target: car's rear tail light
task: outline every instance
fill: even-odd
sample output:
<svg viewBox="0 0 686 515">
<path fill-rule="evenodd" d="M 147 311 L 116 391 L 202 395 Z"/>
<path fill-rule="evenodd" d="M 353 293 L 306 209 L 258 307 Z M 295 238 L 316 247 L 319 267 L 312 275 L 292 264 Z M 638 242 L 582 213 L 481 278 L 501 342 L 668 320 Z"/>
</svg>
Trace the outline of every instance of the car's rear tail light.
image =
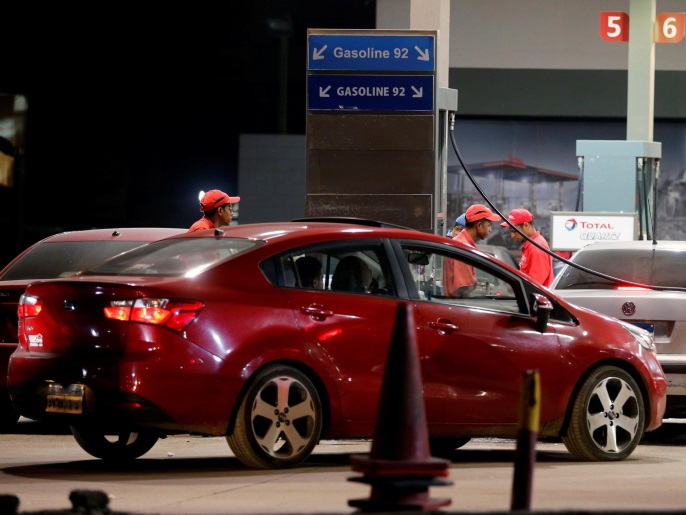
<svg viewBox="0 0 686 515">
<path fill-rule="evenodd" d="M 20 297 L 17 310 L 19 319 L 38 316 L 42 309 L 43 305 L 43 301 L 38 297 L 31 295 L 26 294 L 22 294 Z"/>
<path fill-rule="evenodd" d="M 128 300 L 126 301 L 112 301 L 109 307 L 105 307 L 104 311 L 107 318 L 124 321 L 130 320 L 131 310 L 131 306 L 132 308 L 134 300 Z"/>
<path fill-rule="evenodd" d="M 111 301 L 109 306 L 104 308 L 105 316 L 110 319 L 164 326 L 176 331 L 180 331 L 184 328 L 196 317 L 203 305 L 201 301 L 178 301 L 161 298 L 144 298 L 135 300 L 121 300 Z"/>
</svg>

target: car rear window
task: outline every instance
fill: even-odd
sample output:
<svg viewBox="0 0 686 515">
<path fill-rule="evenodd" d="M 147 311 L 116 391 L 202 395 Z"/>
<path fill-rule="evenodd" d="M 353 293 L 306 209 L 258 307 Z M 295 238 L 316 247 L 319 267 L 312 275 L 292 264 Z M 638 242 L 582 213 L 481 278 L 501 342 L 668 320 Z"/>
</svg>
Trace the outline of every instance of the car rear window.
<svg viewBox="0 0 686 515">
<path fill-rule="evenodd" d="M 686 287 L 686 275 L 683 270 L 686 263 L 686 252 L 672 249 L 615 249 L 582 251 L 572 260 L 585 267 L 616 278 L 632 282 L 650 285 L 669 287 Z M 605 289 L 616 287 L 617 283 L 568 266 L 562 274 L 555 289 Z"/>
<path fill-rule="evenodd" d="M 155 276 L 196 275 L 218 263 L 247 251 L 263 243 L 258 241 L 235 238 L 182 238 L 154 242 L 104 262 L 86 271 L 83 275 L 150 275 Z"/>
<path fill-rule="evenodd" d="M 36 279 L 50 279 L 74 274 L 128 250 L 142 245 L 147 242 L 135 241 L 73 241 L 71 242 L 46 242 L 38 245 L 19 259 L 0 279 L 4 281 Z"/>
</svg>

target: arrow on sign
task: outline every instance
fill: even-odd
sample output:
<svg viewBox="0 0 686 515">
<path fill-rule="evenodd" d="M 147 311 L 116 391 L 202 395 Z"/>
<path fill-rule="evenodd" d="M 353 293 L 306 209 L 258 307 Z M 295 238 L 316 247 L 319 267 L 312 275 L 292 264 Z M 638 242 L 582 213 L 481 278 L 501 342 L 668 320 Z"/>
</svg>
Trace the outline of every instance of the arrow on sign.
<svg viewBox="0 0 686 515">
<path fill-rule="evenodd" d="M 430 57 L 430 54 L 428 49 L 423 50 L 417 46 L 415 46 L 415 48 L 420 55 L 419 54 L 418 60 L 423 61 L 429 61 Z"/>
<path fill-rule="evenodd" d="M 308 76 L 308 110 L 360 110 L 399 111 L 432 111 L 434 107 L 433 99 L 434 83 L 434 77 L 429 75 L 372 75 L 364 74 L 360 75 L 340 74 L 314 74 Z"/>
<path fill-rule="evenodd" d="M 320 49 L 315 48 L 313 52 L 313 60 L 319 60 L 324 59 L 323 53 L 328 47 L 328 45 L 325 45 Z"/>
<path fill-rule="evenodd" d="M 435 72 L 435 35 L 425 34 L 368 34 L 375 31 L 361 31 L 361 34 L 320 34 L 308 33 L 308 71 L 320 70 L 378 71 L 428 72 Z"/>
</svg>

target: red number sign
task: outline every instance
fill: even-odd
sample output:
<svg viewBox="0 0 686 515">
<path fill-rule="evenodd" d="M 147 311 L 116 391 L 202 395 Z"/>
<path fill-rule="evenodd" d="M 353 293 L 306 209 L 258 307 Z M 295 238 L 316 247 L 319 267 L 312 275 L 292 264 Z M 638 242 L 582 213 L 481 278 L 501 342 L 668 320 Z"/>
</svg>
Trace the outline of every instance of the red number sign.
<svg viewBox="0 0 686 515">
<path fill-rule="evenodd" d="M 655 37 L 655 43 L 677 43 L 683 40 L 686 30 L 686 13 L 661 13 L 656 16 Z"/>
<path fill-rule="evenodd" d="M 629 40 L 629 17 L 627 13 L 621 12 L 600 12 L 600 36 L 603 40 L 611 42 L 625 42 Z"/>
</svg>

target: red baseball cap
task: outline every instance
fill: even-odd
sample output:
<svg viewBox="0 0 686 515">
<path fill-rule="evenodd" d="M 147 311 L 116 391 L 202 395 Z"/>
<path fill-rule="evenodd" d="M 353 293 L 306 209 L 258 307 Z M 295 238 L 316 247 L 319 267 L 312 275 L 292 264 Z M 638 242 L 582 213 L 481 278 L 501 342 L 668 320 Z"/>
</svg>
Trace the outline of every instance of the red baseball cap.
<svg viewBox="0 0 686 515">
<path fill-rule="evenodd" d="M 474 204 L 469 207 L 466 212 L 465 215 L 466 222 L 468 223 L 484 219 L 486 219 L 493 222 L 501 220 L 501 217 L 493 213 L 490 209 L 485 206 L 481 204 Z"/>
<path fill-rule="evenodd" d="M 508 217 L 509 222 L 513 225 L 520 225 L 526 222 L 533 222 L 533 217 L 532 213 L 527 210 L 522 208 L 518 208 L 511 211 Z M 507 227 L 510 225 L 506 222 L 500 223 L 501 227 Z"/>
<path fill-rule="evenodd" d="M 200 203 L 201 208 L 200 211 L 207 212 L 227 204 L 236 203 L 240 201 L 240 197 L 232 197 L 220 190 L 209 190 L 203 197 Z"/>
</svg>

